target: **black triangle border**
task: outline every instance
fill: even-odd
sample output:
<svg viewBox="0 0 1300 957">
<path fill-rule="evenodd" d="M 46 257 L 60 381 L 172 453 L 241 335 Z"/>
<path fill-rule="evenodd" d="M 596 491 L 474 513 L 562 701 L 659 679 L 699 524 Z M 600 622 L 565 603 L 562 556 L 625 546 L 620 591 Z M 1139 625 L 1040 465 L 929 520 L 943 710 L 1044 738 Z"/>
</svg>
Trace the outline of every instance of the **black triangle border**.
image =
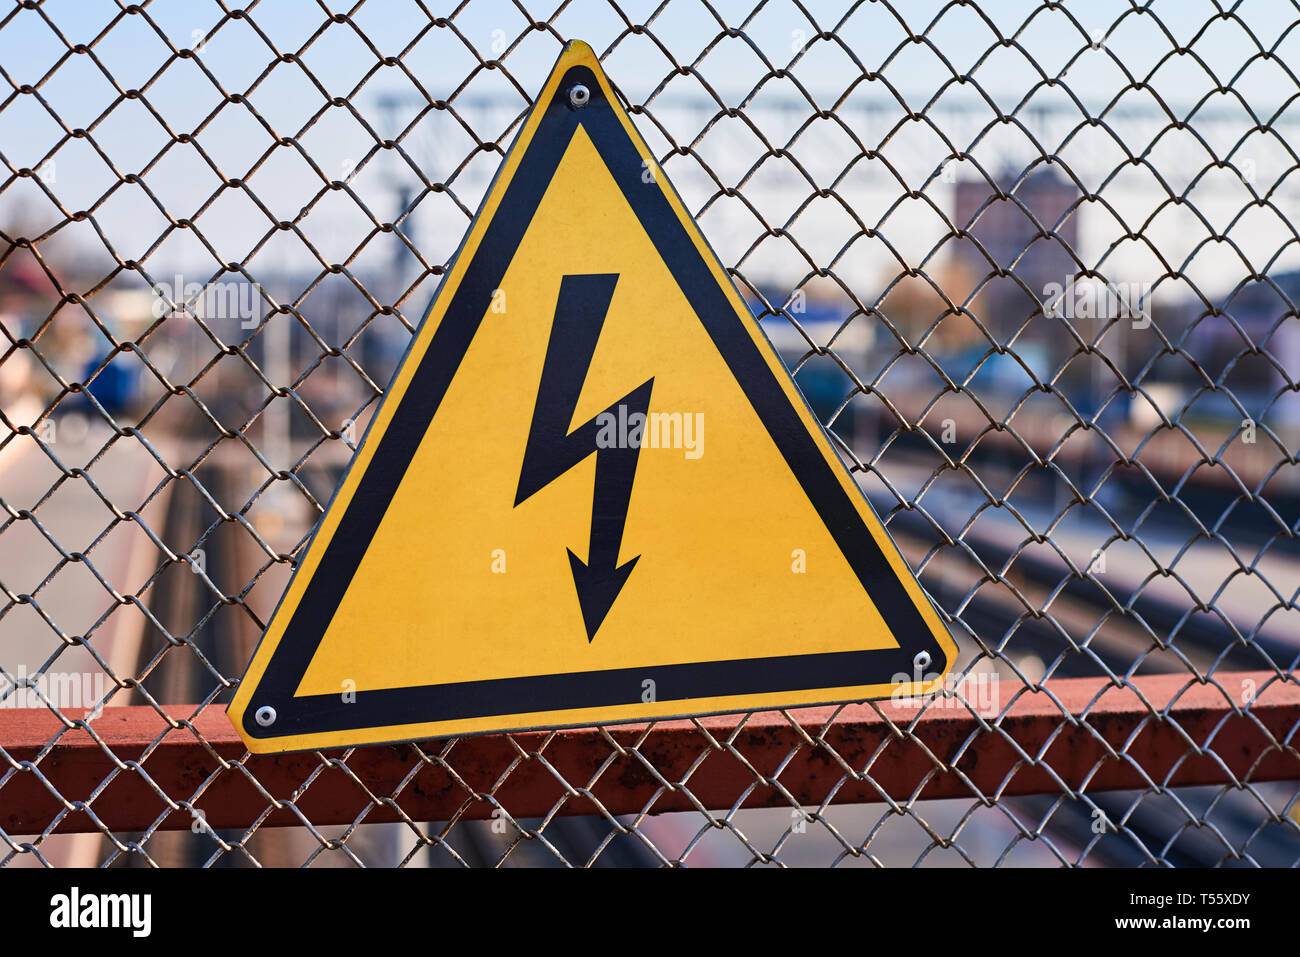
<svg viewBox="0 0 1300 957">
<path fill-rule="evenodd" d="M 261 740 L 447 721 L 629 705 L 640 701 L 644 679 L 655 680 L 656 702 L 878 685 L 916 674 L 916 655 L 928 654 L 928 672 L 940 673 L 950 661 L 833 470 L 842 466 L 827 461 L 662 190 L 645 185 L 643 159 L 590 68 L 577 64 L 566 71 L 521 159 L 464 275 L 349 504 L 243 712 L 242 731 Z M 341 693 L 295 697 L 295 692 L 476 331 L 577 127 L 587 133 L 736 379 L 741 383 L 763 423 L 899 644 L 897 648 L 743 659 L 358 691 L 353 702 L 344 703 Z M 577 82 L 589 88 L 590 102 L 580 111 L 569 107 L 567 92 Z M 269 704 L 277 713 L 272 727 L 258 725 L 255 714 Z M 383 635 L 369 638 L 382 654 Z"/>
</svg>

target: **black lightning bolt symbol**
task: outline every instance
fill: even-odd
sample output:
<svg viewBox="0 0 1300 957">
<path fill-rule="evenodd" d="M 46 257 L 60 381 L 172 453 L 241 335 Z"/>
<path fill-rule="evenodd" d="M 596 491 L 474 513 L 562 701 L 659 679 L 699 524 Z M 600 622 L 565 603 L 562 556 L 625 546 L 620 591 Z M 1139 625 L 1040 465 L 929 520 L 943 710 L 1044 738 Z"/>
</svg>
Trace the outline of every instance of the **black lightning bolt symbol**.
<svg viewBox="0 0 1300 957">
<path fill-rule="evenodd" d="M 570 433 L 569 429 L 607 313 L 618 274 L 566 275 L 562 280 L 516 494 L 515 507 L 593 454 L 597 456 L 592 509 L 589 552 L 585 563 L 568 548 L 571 569 L 589 641 L 593 640 L 640 556 L 617 565 L 640 450 L 639 446 L 599 448 L 597 442 L 600 415 L 618 415 L 620 405 L 626 408 L 625 417 L 648 413 L 653 377 Z"/>
</svg>

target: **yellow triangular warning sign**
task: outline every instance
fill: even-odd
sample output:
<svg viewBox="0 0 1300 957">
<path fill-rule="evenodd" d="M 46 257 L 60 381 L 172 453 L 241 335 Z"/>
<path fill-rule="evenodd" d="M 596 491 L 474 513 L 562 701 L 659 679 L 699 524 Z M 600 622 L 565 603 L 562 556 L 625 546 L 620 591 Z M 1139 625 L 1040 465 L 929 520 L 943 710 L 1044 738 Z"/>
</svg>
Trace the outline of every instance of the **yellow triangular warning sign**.
<svg viewBox="0 0 1300 957">
<path fill-rule="evenodd" d="M 620 105 L 589 46 L 568 45 L 519 134 L 267 629 L 228 712 L 251 751 L 262 752 L 834 702 L 930 690 L 956 656 L 947 632 L 723 269 Z"/>
</svg>

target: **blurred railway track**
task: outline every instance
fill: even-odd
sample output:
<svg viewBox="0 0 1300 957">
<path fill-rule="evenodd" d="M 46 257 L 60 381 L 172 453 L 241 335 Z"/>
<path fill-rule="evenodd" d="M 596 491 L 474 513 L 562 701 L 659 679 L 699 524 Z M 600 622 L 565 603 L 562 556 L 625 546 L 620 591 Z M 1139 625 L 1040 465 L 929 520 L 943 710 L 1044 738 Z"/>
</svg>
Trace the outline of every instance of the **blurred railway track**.
<svg viewBox="0 0 1300 957">
<path fill-rule="evenodd" d="M 1300 646 L 1267 628 L 1240 642 L 1225 623 L 1207 615 L 1186 616 L 1187 609 L 1147 592 L 1133 601 L 1131 614 L 1116 613 L 1105 593 L 1086 579 L 1068 578 L 1060 562 L 1021 551 L 974 526 L 963 539 L 993 569 L 1011 566 L 1030 606 L 1027 610 L 1006 587 L 987 589 L 961 611 L 962 621 L 989 646 L 1014 659 L 1032 655 L 1051 668 L 1053 678 L 1127 673 L 1140 655 L 1144 672 L 1187 670 L 1175 654 L 1151 636 L 1160 636 L 1199 670 L 1216 661 L 1218 670 L 1258 670 L 1265 654 L 1284 668 L 1296 662 Z M 185 565 L 167 568 L 152 588 L 151 607 L 167 629 L 190 645 L 170 648 L 154 663 L 164 643 L 162 635 L 142 635 L 134 664 L 149 692 L 164 705 L 213 700 L 213 706 L 224 705 L 225 693 L 215 695 L 218 675 L 240 675 L 259 636 L 251 624 L 223 611 L 209 587 Z M 542 839 L 521 837 L 512 825 L 493 830 L 493 822 L 458 822 L 448 839 L 457 855 L 429 845 L 410 859 L 417 866 L 562 866 L 563 861 L 622 867 L 658 866 L 662 861 L 633 836 L 614 833 L 609 820 L 594 817 L 557 817 L 545 826 Z M 1098 794 L 1090 797 L 1112 822 L 1124 821 L 1125 834 L 1108 834 L 1088 853 L 1087 862 L 1131 866 L 1159 860 L 1203 867 L 1224 862 L 1227 847 L 1211 828 L 1183 826 L 1187 820 L 1168 796 L 1148 796 L 1134 809 L 1131 796 Z M 1028 824 L 1047 818 L 1043 838 L 1079 853 L 1096 839 L 1092 806 L 1068 798 L 1012 798 L 1007 809 Z M 235 523 L 218 523 L 204 542 L 203 560 L 209 578 L 227 594 L 237 593 L 256 575 L 262 557 Z M 175 551 L 189 549 L 218 517 L 188 482 L 176 482 L 167 501 L 163 538 Z M 240 854 L 215 854 L 217 843 L 183 832 L 152 835 L 148 854 L 159 864 L 238 866 L 248 861 Z M 247 839 L 245 845 L 263 866 L 297 866 L 320 849 L 316 839 L 298 829 L 266 829 Z M 363 858 L 402 860 L 417 841 L 403 825 L 375 825 L 350 837 L 347 845 Z M 1215 822 L 1232 846 L 1260 828 L 1258 802 L 1250 794 L 1229 792 L 1217 798 Z M 891 520 L 889 530 L 913 564 L 935 543 L 933 527 L 919 514 L 900 510 Z M 1300 834 L 1294 825 L 1270 824 L 1271 832 L 1254 856 L 1259 862 L 1293 863 L 1300 858 Z M 971 585 L 941 561 L 922 577 L 941 603 L 950 608 Z M 203 482 L 215 499 L 230 508 L 241 482 L 217 456 L 206 465 Z M 1119 566 L 1100 578 L 1121 601 L 1138 586 Z M 319 484 L 331 489 L 342 473 L 343 459 L 321 468 Z M 1052 593 L 1051 616 L 1064 627 L 1033 611 L 1036 603 Z M 862 814 L 873 818 L 882 812 L 879 805 L 865 805 Z M 136 854 L 119 859 L 130 865 L 147 863 Z M 234 843 L 244 835 L 222 832 L 221 838 Z M 1109 610 L 1112 619 L 1103 628 L 1094 627 Z M 519 822 L 534 831 L 541 821 Z"/>
<path fill-rule="evenodd" d="M 1127 674 L 1140 657 L 1142 673 L 1188 672 L 1173 648 L 1203 674 L 1212 662 L 1218 672 L 1278 667 L 1294 670 L 1300 644 L 1277 633 L 1236 623 L 1248 640 L 1240 640 L 1226 623 L 1212 615 L 1187 616 L 1187 608 L 1145 593 L 1131 603 L 1132 609 L 1166 645 L 1156 641 L 1128 615 L 1115 615 L 1115 624 L 1104 633 L 1092 629 L 1113 606 L 1106 593 L 1085 579 L 1067 578 L 1059 562 L 1047 561 L 971 530 L 963 539 L 992 569 L 1004 568 L 1014 556 L 1019 581 L 1037 586 L 1029 600 L 1056 593 L 1051 609 L 1053 619 L 1073 619 L 1068 630 L 1079 649 L 1045 617 L 1032 614 L 1004 588 L 990 590 L 991 600 L 972 602 L 961 611 L 962 622 L 988 646 L 1020 661 L 1031 655 L 1046 665 L 1054 678 Z M 1084 861 L 1094 865 L 1215 867 L 1226 863 L 1292 867 L 1300 863 L 1300 826 L 1279 814 L 1261 824 L 1261 800 L 1247 790 L 1213 789 L 1212 824 L 1198 823 L 1182 808 L 1199 803 L 1185 794 L 1145 795 L 1135 806 L 1133 794 L 1100 792 L 1089 796 L 1093 804 L 1059 795 L 1005 798 L 1009 811 L 1030 828 L 1043 821 L 1042 838 L 1079 855 L 1092 844 Z M 889 525 L 892 536 L 913 563 L 934 544 L 933 530 L 921 516 L 900 511 Z M 940 603 L 950 607 L 972 584 L 939 572 L 928 584 L 939 591 Z M 1114 573 L 1103 577 L 1112 594 L 1131 594 L 1141 583 Z M 1249 857 L 1235 854 L 1248 838 L 1266 830 L 1268 836 L 1252 841 Z M 1097 810 L 1104 813 L 1107 829 L 1099 836 Z M 1266 785 L 1261 792 L 1272 795 L 1284 786 Z"/>
</svg>

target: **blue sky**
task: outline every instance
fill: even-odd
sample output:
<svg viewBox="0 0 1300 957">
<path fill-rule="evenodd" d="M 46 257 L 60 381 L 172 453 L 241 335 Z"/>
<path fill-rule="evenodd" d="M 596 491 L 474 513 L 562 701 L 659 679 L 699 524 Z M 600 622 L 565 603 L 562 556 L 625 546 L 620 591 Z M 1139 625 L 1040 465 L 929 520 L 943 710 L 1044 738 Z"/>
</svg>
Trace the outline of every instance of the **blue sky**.
<svg viewBox="0 0 1300 957">
<path fill-rule="evenodd" d="M 926 44 L 901 44 L 908 29 L 927 34 L 955 71 L 971 70 L 985 94 L 1009 111 L 1040 78 L 1018 49 L 991 48 L 995 34 L 973 7 L 934 0 L 898 2 L 898 13 L 880 2 L 826 1 L 805 5 L 823 29 L 844 21 L 837 34 L 867 70 L 879 70 L 910 108 L 921 108 L 952 73 Z M 1152 110 L 1159 99 L 1185 113 L 1215 84 L 1191 55 L 1166 58 L 1171 43 L 1150 14 L 1111 0 L 1066 5 L 1084 31 L 1106 47 L 1086 50 L 1086 40 L 1063 12 L 1011 0 L 990 0 L 979 8 L 1008 36 L 1030 21 L 1018 38 L 1048 75 L 1058 74 L 1073 55 L 1086 51 L 1064 80 L 1093 109 L 1105 104 L 1127 83 L 1119 63 L 1141 78 L 1155 68 L 1150 90 L 1126 94 L 1123 103 Z M 104 33 L 121 8 L 107 0 L 47 0 L 42 9 L 66 40 L 66 45 L 34 10 L 19 10 L 0 27 L 0 65 L 13 85 L 34 84 L 69 127 L 90 126 L 118 94 L 88 55 L 72 55 L 48 80 L 40 81 L 70 45 L 93 42 L 94 53 L 123 88 L 142 87 L 167 59 L 168 48 L 141 16 L 126 16 Z M 347 23 L 333 23 L 301 56 L 325 94 L 295 64 L 277 64 L 249 96 L 255 110 L 278 135 L 292 136 L 333 96 L 349 95 L 376 62 L 376 55 Z M 509 0 L 471 0 L 461 8 L 433 9 L 455 25 L 433 27 L 402 59 L 417 82 L 434 98 L 449 98 L 478 62 L 467 43 L 489 58 L 516 41 L 528 22 Z M 649 28 L 677 62 L 690 65 L 709 46 L 698 70 L 726 104 L 739 103 L 769 71 L 748 42 L 735 36 L 713 43 L 721 28 L 699 0 L 671 0 Z M 1258 50 L 1249 33 L 1235 22 L 1214 19 L 1216 7 L 1196 0 L 1156 0 L 1152 9 L 1177 43 L 1189 43 L 1220 79 L 1227 82 Z M 751 4 L 721 1 L 715 7 L 775 64 L 785 66 L 815 29 L 793 3 L 774 0 L 751 17 Z M 231 21 L 215 32 L 199 54 L 205 69 L 229 92 L 246 91 L 272 62 L 274 53 L 247 22 Z M 192 60 L 177 60 L 145 93 L 151 105 L 176 132 L 192 132 L 221 100 L 215 85 Z M 124 175 L 143 169 L 168 138 L 141 103 L 127 101 L 95 128 L 95 139 Z M 13 167 L 36 166 L 63 133 L 32 95 L 16 95 L 0 109 L 0 152 Z M 228 106 L 198 136 L 204 150 L 227 176 L 243 175 L 273 141 L 248 110 Z M 174 148 L 144 179 L 174 217 L 192 216 L 219 182 L 193 149 Z M 124 259 L 143 256 L 166 222 L 136 187 L 123 187 L 95 216 Z M 85 140 L 73 140 L 57 153 L 51 188 L 70 211 L 91 207 L 116 178 Z M 329 178 L 351 169 L 373 142 L 345 110 L 329 108 L 301 142 Z M 291 217 L 320 187 L 319 175 L 281 149 L 248 180 L 275 217 Z M 266 216 L 244 196 L 226 195 L 200 217 L 222 260 L 240 259 L 268 228 Z M 635 102 L 643 102 L 672 71 L 668 58 L 648 36 L 628 36 L 605 62 L 612 79 Z M 429 20 L 411 0 L 369 0 L 352 17 L 381 56 L 396 56 Z M 296 52 L 329 18 L 322 6 L 308 0 L 263 0 L 250 15 L 280 52 Z M 861 73 L 840 45 L 816 39 L 791 71 L 820 103 L 832 104 Z M 410 141 L 415 158 L 437 179 L 470 150 L 473 142 L 448 113 L 430 114 Z M 149 15 L 172 44 L 192 47 L 223 18 L 218 5 L 198 0 L 161 0 L 147 5 Z M 605 0 L 573 0 L 554 19 L 555 30 L 605 51 L 626 26 Z M 335 193 L 306 220 L 329 258 L 345 258 L 367 225 L 356 207 Z M 1253 0 L 1234 8 L 1262 44 L 1280 43 L 1282 59 L 1300 63 L 1300 33 L 1290 35 L 1294 8 L 1276 0 Z M 495 138 L 525 102 L 501 71 L 481 71 L 463 95 L 494 98 L 503 112 L 467 115 L 481 139 Z M 1235 90 L 1256 110 L 1270 111 L 1300 91 L 1276 63 L 1257 61 L 1235 82 Z M 529 94 L 542 84 L 560 44 L 548 33 L 531 32 L 505 58 L 512 77 Z M 422 101 L 411 80 L 394 67 L 381 67 L 352 100 L 370 123 L 382 124 L 378 102 L 385 93 L 404 97 L 403 123 Z M 417 221 L 435 257 L 453 249 L 466 220 L 444 195 L 422 201 Z M 383 157 L 362 170 L 352 185 L 380 218 L 391 218 L 398 179 L 414 179 Z M 61 218 L 35 184 L 26 180 L 0 194 L 0 219 L 22 218 L 36 231 Z M 182 234 L 151 255 L 159 267 L 207 268 L 215 260 L 191 236 Z M 460 199 L 471 210 L 500 158 L 488 152 L 471 160 Z M 691 185 L 691 161 L 674 159 L 668 173 L 688 197 L 708 193 Z M 704 90 L 695 76 L 673 76 L 664 98 L 700 96 Z M 272 245 L 261 254 L 268 267 L 299 265 L 302 251 Z M 941 152 L 915 145 L 900 161 L 928 170 L 943 159 Z M 757 100 L 798 98 L 793 81 L 774 79 Z M 618 5 L 636 23 L 650 17 L 659 4 L 632 0 Z M 857 86 L 854 99 L 890 98 L 884 83 L 870 80 Z M 87 223 L 67 230 L 69 242 L 87 249 L 98 244 Z M 949 89 L 943 102 L 975 102 L 970 86 Z M 557 4 L 527 4 L 536 19 L 550 19 Z M 1043 90 L 1035 102 L 1065 102 L 1064 93 Z M 1239 105 L 1219 95 L 1215 105 L 1246 116 Z M 641 121 L 654 149 L 665 146 L 650 124 Z"/>
</svg>

